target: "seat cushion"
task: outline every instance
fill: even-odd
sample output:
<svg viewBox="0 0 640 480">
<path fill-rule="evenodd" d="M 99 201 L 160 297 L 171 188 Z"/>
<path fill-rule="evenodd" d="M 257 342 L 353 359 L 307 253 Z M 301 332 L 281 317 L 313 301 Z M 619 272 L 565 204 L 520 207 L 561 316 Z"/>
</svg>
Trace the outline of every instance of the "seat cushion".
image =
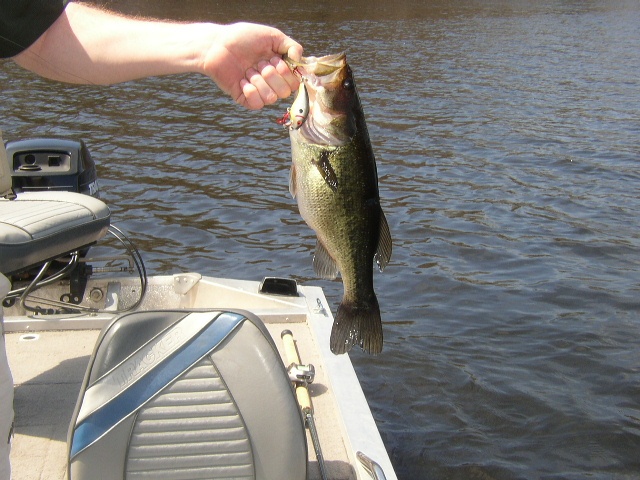
<svg viewBox="0 0 640 480">
<path fill-rule="evenodd" d="M 247 311 L 174 310 L 133 312 L 118 317 L 102 331 L 89 363 L 69 431 L 69 480 L 94 480 L 98 471 L 102 480 L 202 480 L 206 479 L 279 480 L 305 480 L 307 476 L 307 450 L 305 429 L 290 381 L 273 340 L 260 320 Z"/>
<path fill-rule="evenodd" d="M 91 196 L 70 192 L 41 191 L 20 193 L 15 200 L 0 199 L 0 271 L 7 275 L 58 257 L 96 242 L 106 234 L 110 221 L 110 211 L 104 202 Z"/>
</svg>

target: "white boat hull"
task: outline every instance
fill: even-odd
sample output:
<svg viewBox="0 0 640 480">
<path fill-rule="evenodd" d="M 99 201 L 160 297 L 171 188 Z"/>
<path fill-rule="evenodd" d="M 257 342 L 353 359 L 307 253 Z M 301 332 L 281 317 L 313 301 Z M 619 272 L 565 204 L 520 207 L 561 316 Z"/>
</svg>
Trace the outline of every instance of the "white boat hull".
<svg viewBox="0 0 640 480">
<path fill-rule="evenodd" d="M 315 365 L 316 378 L 309 388 L 314 408 L 320 442 L 330 478 L 367 479 L 373 478 L 356 456 L 360 451 L 379 464 L 387 479 L 397 478 L 348 355 L 336 356 L 329 351 L 329 340 L 333 317 L 322 290 L 317 287 L 298 287 L 298 297 L 292 297 L 259 293 L 260 282 L 223 279 L 201 276 L 198 272 L 173 275 L 149 277 L 146 295 L 136 310 L 177 309 L 213 309 L 238 308 L 251 311 L 264 322 L 283 358 L 284 352 L 280 336 L 284 329 L 292 330 L 303 363 Z M 84 370 L 77 367 L 85 363 L 100 329 L 114 318 L 117 308 L 135 303 L 140 293 L 140 281 L 137 277 L 89 278 L 82 304 L 100 310 L 96 313 L 40 315 L 29 314 L 17 304 L 4 310 L 8 352 L 16 384 L 16 435 L 12 456 L 14 478 L 35 478 L 27 471 L 34 468 L 34 448 L 42 450 L 42 468 L 52 469 L 43 478 L 65 478 L 60 466 L 66 464 L 66 459 L 58 454 L 66 450 L 58 432 L 68 424 L 78 390 L 73 387 L 64 400 L 64 412 L 51 411 L 52 418 L 41 418 L 39 426 L 29 425 L 30 398 L 46 398 L 53 389 L 64 397 L 69 388 L 60 392 L 58 380 L 49 377 L 52 371 L 62 372 L 65 385 L 79 385 Z M 39 298 L 58 300 L 67 287 L 63 282 L 38 289 L 34 295 Z M 316 457 L 309 437 L 309 478 L 320 478 Z M 74 371 L 64 372 L 63 365 L 74 365 Z"/>
</svg>

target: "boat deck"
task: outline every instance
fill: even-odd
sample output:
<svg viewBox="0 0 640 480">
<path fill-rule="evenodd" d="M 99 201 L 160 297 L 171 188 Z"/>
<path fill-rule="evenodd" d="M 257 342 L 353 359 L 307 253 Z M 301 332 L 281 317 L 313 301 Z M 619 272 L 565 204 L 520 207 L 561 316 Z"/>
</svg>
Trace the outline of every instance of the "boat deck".
<svg viewBox="0 0 640 480">
<path fill-rule="evenodd" d="M 14 438 L 11 452 L 12 476 L 13 480 L 42 479 L 66 479 L 67 433 L 84 374 L 99 331 L 95 330 L 67 332 L 44 332 L 36 334 L 8 333 L 5 338 L 9 360 L 14 380 Z"/>
<path fill-rule="evenodd" d="M 85 371 L 100 330 L 61 331 L 27 332 L 6 333 L 7 351 L 14 378 L 15 428 L 11 456 L 13 480 L 66 480 L 67 433 Z M 285 329 L 292 330 L 304 363 L 313 363 L 316 367 L 316 378 L 309 388 L 316 414 L 315 418 L 327 470 L 331 479 L 344 480 L 356 478 L 351 466 L 344 446 L 332 433 L 340 430 L 339 420 L 328 391 L 325 374 L 318 361 L 308 355 L 314 350 L 307 343 L 310 337 L 307 325 L 302 323 L 275 324 L 266 325 L 280 350 L 280 332 Z M 309 480 L 321 480 L 320 473 L 310 437 L 307 431 L 309 451 Z"/>
<path fill-rule="evenodd" d="M 368 470 L 357 459 L 357 452 L 363 452 L 382 466 L 388 480 L 396 477 L 352 365 L 347 355 L 335 356 L 328 349 L 332 318 L 322 290 L 316 287 L 299 287 L 299 295 L 293 298 L 258 293 L 258 282 L 218 279 L 192 274 L 181 274 L 173 276 L 150 277 L 148 291 L 141 309 L 193 308 L 224 309 L 224 305 L 234 305 L 251 310 L 265 323 L 286 365 L 281 332 L 289 329 L 293 334 L 302 364 L 314 364 L 316 377 L 309 389 L 315 413 L 315 422 L 328 476 L 332 480 L 363 480 L 372 478 Z M 11 455 L 13 480 L 66 479 L 67 457 L 67 433 L 85 372 L 101 328 L 111 320 L 114 314 L 108 311 L 100 314 L 31 316 L 15 306 L 5 309 L 4 321 L 7 351 L 15 385 L 15 433 Z M 105 293 L 98 296 L 108 310 L 111 300 L 122 301 L 137 295 L 135 280 L 89 280 L 87 291 Z M 312 441 L 307 430 L 309 480 L 320 480 L 321 476 Z M 60 298 L 60 291 L 48 287 L 37 291 L 41 297 Z"/>
</svg>

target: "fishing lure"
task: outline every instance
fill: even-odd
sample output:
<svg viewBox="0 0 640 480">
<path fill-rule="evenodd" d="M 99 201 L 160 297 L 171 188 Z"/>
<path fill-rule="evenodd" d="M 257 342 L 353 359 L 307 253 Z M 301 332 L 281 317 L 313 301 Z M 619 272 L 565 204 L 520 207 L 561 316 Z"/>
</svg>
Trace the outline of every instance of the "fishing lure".
<svg viewBox="0 0 640 480">
<path fill-rule="evenodd" d="M 307 119 L 309 112 L 309 99 L 305 84 L 301 81 L 298 93 L 292 105 L 286 111 L 282 118 L 277 120 L 278 123 L 291 130 L 296 130 L 300 128 Z"/>
</svg>

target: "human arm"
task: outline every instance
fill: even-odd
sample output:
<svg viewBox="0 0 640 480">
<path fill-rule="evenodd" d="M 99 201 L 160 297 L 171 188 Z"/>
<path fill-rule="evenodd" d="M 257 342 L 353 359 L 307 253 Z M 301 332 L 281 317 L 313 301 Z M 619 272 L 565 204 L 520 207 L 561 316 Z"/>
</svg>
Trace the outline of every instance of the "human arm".
<svg viewBox="0 0 640 480">
<path fill-rule="evenodd" d="M 261 25 L 243 23 L 228 25 L 205 23 L 176 23 L 127 17 L 79 3 L 70 3 L 63 13 L 35 43 L 13 58 L 21 66 L 47 78 L 72 83 L 112 84 L 151 76 L 195 72 L 207 75 L 238 103 L 248 108 L 256 109 L 288 96 L 297 88 L 298 80 L 280 57 L 286 53 L 295 58 L 302 55 L 302 47 L 277 29 Z"/>
</svg>

